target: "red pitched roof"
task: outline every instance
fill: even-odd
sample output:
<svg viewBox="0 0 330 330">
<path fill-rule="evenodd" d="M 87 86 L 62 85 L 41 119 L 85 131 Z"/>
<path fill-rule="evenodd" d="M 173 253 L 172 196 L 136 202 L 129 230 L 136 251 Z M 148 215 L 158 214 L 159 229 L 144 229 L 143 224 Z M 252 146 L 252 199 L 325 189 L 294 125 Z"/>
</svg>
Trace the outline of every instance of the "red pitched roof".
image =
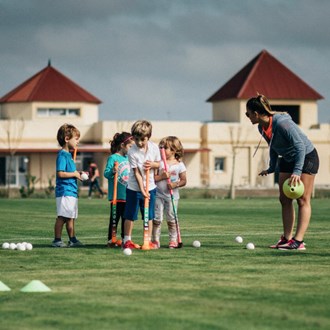
<svg viewBox="0 0 330 330">
<path fill-rule="evenodd" d="M 214 102 L 229 99 L 249 99 L 258 93 L 266 95 L 269 99 L 291 99 L 314 100 L 323 99 L 323 96 L 318 93 L 284 65 L 265 50 L 263 50 L 226 83 L 215 93 L 206 102 Z"/>
<path fill-rule="evenodd" d="M 49 64 L 48 66 L 5 95 L 0 99 L 0 103 L 15 102 L 31 102 L 35 101 L 50 102 L 74 102 L 101 103 L 101 101 L 55 69 Z"/>
</svg>

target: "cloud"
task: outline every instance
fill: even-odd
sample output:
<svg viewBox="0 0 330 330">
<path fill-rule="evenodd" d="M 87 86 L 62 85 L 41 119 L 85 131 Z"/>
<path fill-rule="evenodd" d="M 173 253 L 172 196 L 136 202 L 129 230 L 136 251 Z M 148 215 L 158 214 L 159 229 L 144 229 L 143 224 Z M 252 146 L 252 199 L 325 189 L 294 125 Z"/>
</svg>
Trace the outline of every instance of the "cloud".
<svg viewBox="0 0 330 330">
<path fill-rule="evenodd" d="M 0 82 L 1 96 L 44 67 L 50 57 L 57 69 L 103 100 L 101 118 L 128 119 L 122 116 L 136 116 L 136 111 L 162 119 L 177 118 L 211 119 L 211 106 L 204 101 L 262 50 L 266 49 L 314 88 L 327 98 L 319 104 L 323 121 L 330 121 L 329 63 L 330 53 L 330 24 L 327 16 L 330 10 L 330 2 L 325 0 L 248 0 L 242 1 L 222 0 L 179 0 L 93 0 L 56 0 L 0 1 L 0 40 L 2 47 L 0 66 L 6 79 Z"/>
</svg>

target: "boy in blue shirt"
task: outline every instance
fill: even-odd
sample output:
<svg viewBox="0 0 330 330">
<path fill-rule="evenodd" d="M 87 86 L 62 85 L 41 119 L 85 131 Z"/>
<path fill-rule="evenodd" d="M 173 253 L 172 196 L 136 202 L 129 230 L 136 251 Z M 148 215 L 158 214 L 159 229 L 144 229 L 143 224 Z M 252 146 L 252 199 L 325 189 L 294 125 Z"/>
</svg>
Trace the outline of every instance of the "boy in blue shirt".
<svg viewBox="0 0 330 330">
<path fill-rule="evenodd" d="M 58 142 L 62 148 L 58 153 L 56 163 L 56 186 L 55 190 L 57 211 L 57 216 L 54 228 L 55 237 L 52 243 L 52 247 L 75 247 L 83 245 L 75 236 L 74 221 L 78 215 L 78 192 L 77 179 L 81 180 L 81 174 L 76 169 L 75 163 L 69 150 L 72 149 L 76 149 L 80 138 L 80 133 L 78 129 L 72 125 L 68 124 L 64 124 L 58 129 L 57 138 Z M 61 237 L 64 224 L 66 225 L 66 230 L 69 237 L 69 241 L 67 246 L 62 240 Z"/>
</svg>

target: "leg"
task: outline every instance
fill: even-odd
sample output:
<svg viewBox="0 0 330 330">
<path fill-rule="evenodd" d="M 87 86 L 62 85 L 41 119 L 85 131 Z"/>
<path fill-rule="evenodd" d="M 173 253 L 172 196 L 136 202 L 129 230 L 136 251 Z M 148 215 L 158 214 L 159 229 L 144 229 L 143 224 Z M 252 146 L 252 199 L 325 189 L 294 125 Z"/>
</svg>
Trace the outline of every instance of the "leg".
<svg viewBox="0 0 330 330">
<path fill-rule="evenodd" d="M 58 216 L 56 219 L 55 225 L 54 228 L 54 233 L 55 239 L 61 239 L 63 227 L 65 222 L 65 219 L 62 217 Z"/>
<path fill-rule="evenodd" d="M 178 236 L 175 218 L 175 214 L 173 208 L 172 199 L 166 201 L 166 208 L 165 212 L 166 212 L 167 223 L 169 235 L 169 248 L 177 248 L 178 246 Z M 177 200 L 173 200 L 174 206 L 175 206 L 175 210 L 177 210 L 178 202 Z"/>
<path fill-rule="evenodd" d="M 167 223 L 169 234 L 169 242 L 173 242 L 177 243 L 177 234 L 175 220 L 175 216 L 171 199 L 167 199 L 165 203 L 165 211 Z M 174 200 L 174 204 L 176 209 L 177 209 L 177 201 Z"/>
<path fill-rule="evenodd" d="M 61 248 L 66 247 L 68 246 L 63 242 L 61 238 L 62 234 L 63 227 L 65 222 L 65 218 L 58 216 L 56 219 L 54 227 L 54 236 L 55 236 L 53 241 L 52 244 L 53 247 L 57 247 Z"/>
<path fill-rule="evenodd" d="M 149 220 L 148 223 L 148 229 L 149 241 L 151 242 L 152 235 L 153 231 L 153 220 Z"/>
<path fill-rule="evenodd" d="M 161 227 L 162 222 L 163 218 L 164 206 L 164 200 L 160 198 L 157 197 L 155 201 L 155 217 L 153 221 L 153 225 L 152 240 L 153 242 L 157 242 L 158 245 L 160 245 Z"/>
<path fill-rule="evenodd" d="M 98 179 L 97 177 L 94 181 L 95 186 L 96 188 L 99 192 L 102 197 L 103 197 L 104 194 L 101 188 L 100 187 L 98 180 Z"/>
<path fill-rule="evenodd" d="M 91 181 L 89 183 L 89 188 L 88 197 L 91 198 L 92 191 L 94 183 L 95 182 Z"/>
<path fill-rule="evenodd" d="M 130 236 L 130 237 L 132 236 L 132 232 L 134 225 L 134 221 L 132 220 L 127 219 L 125 220 L 124 229 L 124 236 Z"/>
<path fill-rule="evenodd" d="M 279 197 L 282 208 L 283 233 L 286 239 L 289 240 L 292 238 L 292 234 L 295 220 L 295 212 L 293 202 L 293 200 L 286 197 L 283 192 L 283 184 L 285 180 L 291 176 L 291 174 L 289 173 L 285 173 L 281 172 L 279 175 L 279 187 L 280 197 Z"/>
<path fill-rule="evenodd" d="M 295 239 L 299 241 L 303 241 L 305 233 L 309 225 L 311 214 L 311 197 L 313 189 L 315 176 L 303 173 L 300 179 L 303 181 L 305 189 L 303 196 L 297 200 L 298 206 L 298 221 L 296 230 Z"/>
<path fill-rule="evenodd" d="M 66 230 L 69 237 L 69 239 L 70 239 L 75 236 L 74 225 L 74 219 L 72 219 L 66 218 L 66 222 L 65 220 L 66 226 Z"/>
</svg>

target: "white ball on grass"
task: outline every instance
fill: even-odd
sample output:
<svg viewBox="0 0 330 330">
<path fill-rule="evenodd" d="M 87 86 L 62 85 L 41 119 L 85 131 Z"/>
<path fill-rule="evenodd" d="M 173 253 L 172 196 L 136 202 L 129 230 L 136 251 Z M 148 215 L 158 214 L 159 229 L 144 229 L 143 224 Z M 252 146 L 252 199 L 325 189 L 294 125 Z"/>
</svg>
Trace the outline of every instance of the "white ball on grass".
<svg viewBox="0 0 330 330">
<path fill-rule="evenodd" d="M 235 239 L 236 242 L 239 243 L 243 243 L 243 238 L 241 236 L 237 236 Z"/>
<path fill-rule="evenodd" d="M 10 244 L 8 242 L 4 242 L 2 245 L 2 248 L 5 249 L 9 249 Z"/>
<path fill-rule="evenodd" d="M 130 256 L 132 254 L 132 250 L 129 248 L 125 248 L 123 251 L 124 255 Z"/>
<path fill-rule="evenodd" d="M 16 249 L 17 245 L 14 243 L 10 243 L 9 245 L 9 249 L 14 250 Z"/>
<path fill-rule="evenodd" d="M 24 251 L 26 250 L 26 248 L 25 244 L 19 243 L 17 245 L 17 250 Z"/>
<path fill-rule="evenodd" d="M 201 245 L 200 241 L 196 240 L 192 243 L 193 247 L 197 248 L 201 247 Z"/>
<path fill-rule="evenodd" d="M 250 242 L 250 243 L 247 244 L 246 247 L 248 250 L 254 250 L 255 249 L 255 245 L 254 244 Z"/>
<path fill-rule="evenodd" d="M 32 250 L 33 249 L 33 245 L 31 243 L 27 243 L 25 244 L 26 250 Z"/>
</svg>

